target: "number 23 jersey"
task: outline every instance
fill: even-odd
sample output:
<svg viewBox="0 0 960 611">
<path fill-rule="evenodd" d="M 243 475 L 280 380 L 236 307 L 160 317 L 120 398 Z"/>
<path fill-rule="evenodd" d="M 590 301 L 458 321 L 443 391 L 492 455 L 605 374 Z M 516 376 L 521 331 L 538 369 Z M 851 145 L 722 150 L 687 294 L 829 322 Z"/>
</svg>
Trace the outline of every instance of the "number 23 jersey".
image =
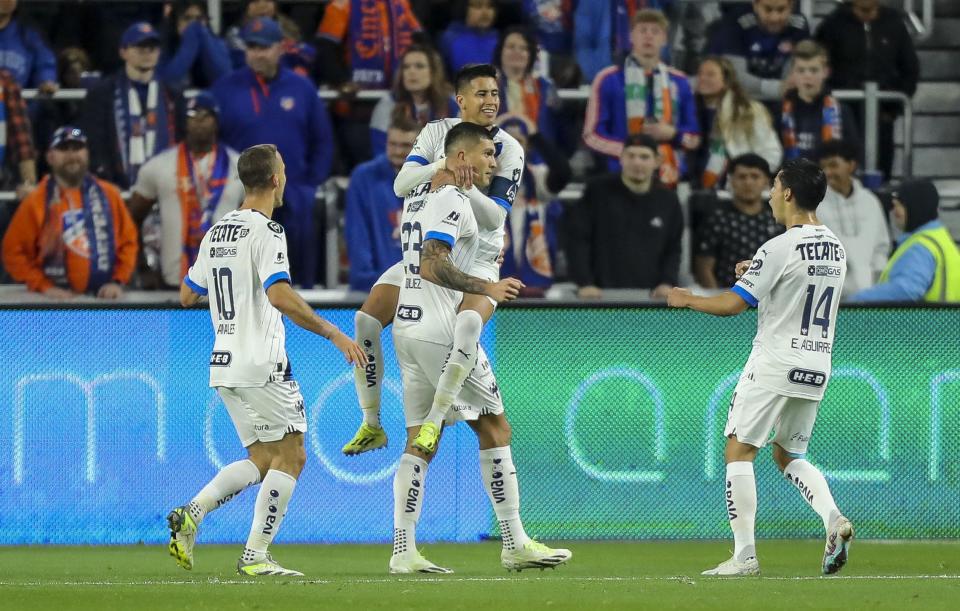
<svg viewBox="0 0 960 611">
<path fill-rule="evenodd" d="M 230 212 L 210 228 L 202 240 L 196 262 L 188 271 L 185 281 L 196 293 L 208 296 L 210 313 L 215 334 L 215 341 L 210 362 L 210 386 L 253 387 L 263 386 L 277 374 L 283 375 L 288 365 L 285 349 L 285 332 L 281 314 L 269 301 L 265 291 L 276 282 L 291 282 L 284 227 L 254 209 L 241 209 Z"/>
<path fill-rule="evenodd" d="M 845 250 L 835 235 L 823 225 L 797 225 L 765 243 L 755 254 L 749 269 L 731 289 L 752 306 L 759 307 L 757 329 L 751 354 L 743 373 L 751 376 L 760 386 L 778 394 L 818 400 L 822 397 L 831 373 L 833 342 L 842 287 L 846 272 Z"/>
</svg>

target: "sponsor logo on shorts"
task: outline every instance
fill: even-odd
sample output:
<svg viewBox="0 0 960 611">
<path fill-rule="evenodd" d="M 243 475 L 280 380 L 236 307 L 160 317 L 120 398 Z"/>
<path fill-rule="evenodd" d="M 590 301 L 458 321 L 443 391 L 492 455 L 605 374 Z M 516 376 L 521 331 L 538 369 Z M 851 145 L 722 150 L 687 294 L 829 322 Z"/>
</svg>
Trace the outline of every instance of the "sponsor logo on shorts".
<svg viewBox="0 0 960 611">
<path fill-rule="evenodd" d="M 266 424 L 261 424 L 263 425 L 255 425 L 253 429 L 257 432 L 264 432 L 269 430 L 270 429 L 270 425 Z"/>
<path fill-rule="evenodd" d="M 232 354 L 228 351 L 213 351 L 210 360 L 210 366 L 229 366 L 232 360 Z"/>
<path fill-rule="evenodd" d="M 792 383 L 816 387 L 822 387 L 825 383 L 827 378 L 826 374 L 822 372 L 798 368 L 794 368 L 789 371 L 787 376 L 789 381 Z"/>
<path fill-rule="evenodd" d="M 798 441 L 804 443 L 809 442 L 810 436 L 804 434 L 800 432 L 797 432 L 792 435 L 790 439 L 793 441 Z"/>
<path fill-rule="evenodd" d="M 398 306 L 397 315 L 398 318 L 409 322 L 417 322 L 422 318 L 423 312 L 421 308 L 417 306 L 401 305 Z"/>
</svg>

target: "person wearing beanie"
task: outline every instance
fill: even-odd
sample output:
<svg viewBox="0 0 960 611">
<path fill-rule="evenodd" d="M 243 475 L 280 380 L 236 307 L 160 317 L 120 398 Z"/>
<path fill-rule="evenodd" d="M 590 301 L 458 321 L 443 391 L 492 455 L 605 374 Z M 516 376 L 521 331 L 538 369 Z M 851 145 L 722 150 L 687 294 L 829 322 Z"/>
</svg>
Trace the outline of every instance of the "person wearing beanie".
<svg viewBox="0 0 960 611">
<path fill-rule="evenodd" d="M 863 302 L 898 301 L 960 302 L 960 251 L 944 225 L 938 218 L 939 195 L 935 186 L 929 179 L 905 181 L 893 194 L 893 218 L 895 223 L 904 233 L 898 241 L 898 246 L 881 275 L 879 284 L 855 294 L 852 300 Z"/>
</svg>

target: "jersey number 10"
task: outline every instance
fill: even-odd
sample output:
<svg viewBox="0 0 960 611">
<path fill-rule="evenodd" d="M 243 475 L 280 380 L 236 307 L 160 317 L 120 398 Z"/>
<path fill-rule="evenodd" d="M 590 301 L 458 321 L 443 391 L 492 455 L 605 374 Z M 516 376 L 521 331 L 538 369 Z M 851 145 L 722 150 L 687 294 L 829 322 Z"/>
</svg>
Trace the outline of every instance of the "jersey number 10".
<svg viewBox="0 0 960 611">
<path fill-rule="evenodd" d="M 808 335 L 811 324 L 816 325 L 821 327 L 821 338 L 827 338 L 830 324 L 830 316 L 832 300 L 834 295 L 834 287 L 830 286 L 826 287 L 816 304 L 815 309 L 813 306 L 815 298 L 816 285 L 809 284 L 806 293 L 806 298 L 802 315 L 800 334 L 804 336 Z"/>
<path fill-rule="evenodd" d="M 228 268 L 213 268 L 214 288 L 216 304 L 220 320 L 232 320 L 235 316 L 235 303 L 233 294 L 232 271 Z"/>
</svg>

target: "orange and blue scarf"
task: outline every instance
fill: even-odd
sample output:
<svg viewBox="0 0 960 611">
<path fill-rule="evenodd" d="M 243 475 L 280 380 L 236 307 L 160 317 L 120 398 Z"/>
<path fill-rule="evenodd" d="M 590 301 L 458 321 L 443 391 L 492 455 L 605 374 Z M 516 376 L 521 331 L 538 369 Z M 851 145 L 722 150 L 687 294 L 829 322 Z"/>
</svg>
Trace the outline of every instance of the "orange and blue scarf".
<svg viewBox="0 0 960 611">
<path fill-rule="evenodd" d="M 795 107 L 796 92 L 792 92 L 784 97 L 782 108 L 781 125 L 781 136 L 784 152 L 784 161 L 800 157 L 800 152 L 796 130 Z M 822 104 L 821 141 L 825 142 L 842 138 L 842 131 L 841 114 L 839 102 L 830 94 L 823 95 Z"/>
<path fill-rule="evenodd" d="M 186 275 L 188 269 L 195 262 L 202 239 L 213 223 L 213 217 L 223 194 L 229 172 L 229 158 L 226 147 L 215 145 L 212 152 L 214 156 L 209 177 L 201 183 L 197 180 L 194 168 L 194 160 L 184 142 L 178 146 L 177 167 L 177 191 L 180 203 L 182 226 L 181 276 Z M 200 193 L 202 187 L 204 192 Z"/>
</svg>

